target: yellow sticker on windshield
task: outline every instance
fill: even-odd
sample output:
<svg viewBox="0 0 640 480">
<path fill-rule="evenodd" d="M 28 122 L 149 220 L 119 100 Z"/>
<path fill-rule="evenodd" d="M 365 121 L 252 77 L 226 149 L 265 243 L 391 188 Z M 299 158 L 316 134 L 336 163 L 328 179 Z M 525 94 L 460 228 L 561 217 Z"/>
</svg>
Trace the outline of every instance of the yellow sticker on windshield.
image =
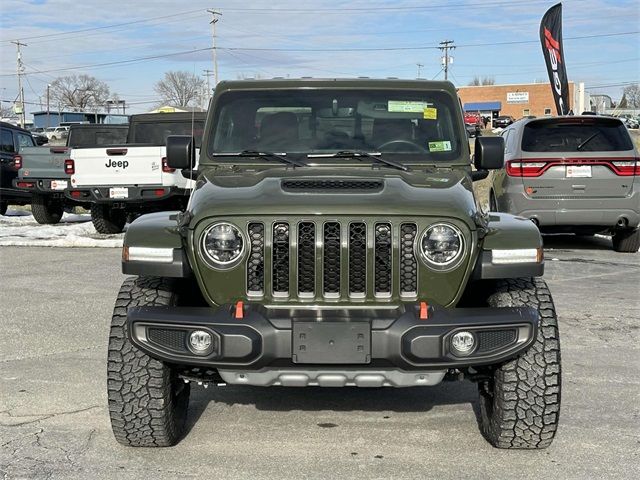
<svg viewBox="0 0 640 480">
<path fill-rule="evenodd" d="M 425 119 L 436 120 L 437 118 L 437 109 L 432 107 L 425 107 L 423 111 L 423 118 Z"/>
<path fill-rule="evenodd" d="M 451 151 L 451 142 L 449 141 L 436 141 L 432 142 L 428 142 L 429 151 L 432 152 L 440 152 Z"/>
</svg>

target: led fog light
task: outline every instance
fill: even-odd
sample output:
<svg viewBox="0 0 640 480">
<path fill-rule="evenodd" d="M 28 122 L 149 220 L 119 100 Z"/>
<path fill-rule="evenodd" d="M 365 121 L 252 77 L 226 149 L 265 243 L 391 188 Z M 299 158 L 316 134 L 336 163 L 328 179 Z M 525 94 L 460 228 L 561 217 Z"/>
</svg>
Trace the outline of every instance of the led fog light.
<svg viewBox="0 0 640 480">
<path fill-rule="evenodd" d="M 189 344 L 190 348 L 194 353 L 199 354 L 203 354 L 208 353 L 211 348 L 212 344 L 212 338 L 211 334 L 205 331 L 200 330 L 196 330 L 191 333 L 189 337 Z"/>
<path fill-rule="evenodd" d="M 461 331 L 454 334 L 451 339 L 451 347 L 454 354 L 459 355 L 466 355 L 470 354 L 473 350 L 475 346 L 475 339 L 474 335 L 470 332 L 466 331 Z"/>
</svg>

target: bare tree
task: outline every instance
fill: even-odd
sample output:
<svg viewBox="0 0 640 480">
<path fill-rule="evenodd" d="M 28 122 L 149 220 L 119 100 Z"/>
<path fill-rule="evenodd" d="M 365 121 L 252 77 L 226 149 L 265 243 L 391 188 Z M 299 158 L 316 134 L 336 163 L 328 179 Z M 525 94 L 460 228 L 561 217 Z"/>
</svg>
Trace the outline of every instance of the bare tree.
<svg viewBox="0 0 640 480">
<path fill-rule="evenodd" d="M 106 83 L 92 76 L 82 74 L 59 77 L 51 83 L 50 92 L 52 102 L 75 111 L 92 110 L 96 111 L 104 108 L 105 103 L 109 96 L 110 90 Z"/>
<path fill-rule="evenodd" d="M 495 85 L 495 79 L 492 77 L 487 76 L 480 78 L 478 75 L 474 76 L 473 80 L 469 82 L 468 86 L 494 85 Z"/>
<path fill-rule="evenodd" d="M 632 84 L 627 86 L 623 90 L 623 97 L 626 101 L 627 107 L 630 108 L 640 108 L 640 84 Z"/>
<path fill-rule="evenodd" d="M 3 105 L 0 102 L 0 118 L 10 117 L 14 115 L 12 106 L 11 105 L 7 106 Z"/>
<path fill-rule="evenodd" d="M 170 71 L 165 73 L 164 78 L 156 83 L 154 89 L 161 98 L 163 102 L 178 107 L 185 107 L 199 105 L 205 88 L 205 83 L 203 79 L 187 71 Z"/>
</svg>

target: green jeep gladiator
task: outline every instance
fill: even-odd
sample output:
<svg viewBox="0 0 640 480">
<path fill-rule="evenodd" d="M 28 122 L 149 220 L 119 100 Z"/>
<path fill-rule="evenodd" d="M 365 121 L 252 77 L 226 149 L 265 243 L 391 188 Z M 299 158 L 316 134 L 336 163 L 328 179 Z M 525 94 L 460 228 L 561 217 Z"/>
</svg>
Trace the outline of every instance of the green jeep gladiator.
<svg viewBox="0 0 640 480">
<path fill-rule="evenodd" d="M 560 402 L 560 352 L 557 319 L 551 295 L 544 280 L 541 234 L 531 221 L 501 213 L 485 213 L 477 207 L 472 182 L 503 166 L 503 138 L 476 137 L 472 169 L 462 110 L 453 84 L 446 82 L 358 79 L 349 80 L 277 79 L 221 82 L 209 109 L 197 172 L 193 137 L 171 135 L 167 141 L 167 163 L 197 181 L 186 211 L 145 214 L 133 222 L 126 233 L 122 261 L 123 273 L 135 275 L 124 282 L 116 301 L 110 333 L 108 361 L 108 401 L 113 430 L 119 443 L 134 446 L 171 446 L 184 434 L 191 385 L 315 386 L 330 387 L 431 387 L 445 380 L 468 380 L 479 385 L 479 429 L 491 444 L 500 448 L 545 448 L 551 443 L 558 425 Z"/>
</svg>

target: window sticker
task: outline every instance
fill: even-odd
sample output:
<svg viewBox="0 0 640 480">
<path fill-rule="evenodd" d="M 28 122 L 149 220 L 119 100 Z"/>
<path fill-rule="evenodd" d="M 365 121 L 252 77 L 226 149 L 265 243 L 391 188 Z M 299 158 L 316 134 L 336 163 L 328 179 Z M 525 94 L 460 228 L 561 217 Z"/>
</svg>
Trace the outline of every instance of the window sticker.
<svg viewBox="0 0 640 480">
<path fill-rule="evenodd" d="M 424 119 L 435 120 L 437 119 L 437 109 L 433 107 L 425 107 L 423 111 L 423 117 Z"/>
<path fill-rule="evenodd" d="M 423 113 L 426 108 L 428 108 L 428 103 L 419 101 L 403 101 L 389 100 L 388 103 L 388 112 L 415 113 Z"/>
<path fill-rule="evenodd" d="M 432 142 L 428 142 L 429 151 L 432 152 L 442 152 L 451 151 L 451 142 L 449 141 L 436 141 Z"/>
</svg>

